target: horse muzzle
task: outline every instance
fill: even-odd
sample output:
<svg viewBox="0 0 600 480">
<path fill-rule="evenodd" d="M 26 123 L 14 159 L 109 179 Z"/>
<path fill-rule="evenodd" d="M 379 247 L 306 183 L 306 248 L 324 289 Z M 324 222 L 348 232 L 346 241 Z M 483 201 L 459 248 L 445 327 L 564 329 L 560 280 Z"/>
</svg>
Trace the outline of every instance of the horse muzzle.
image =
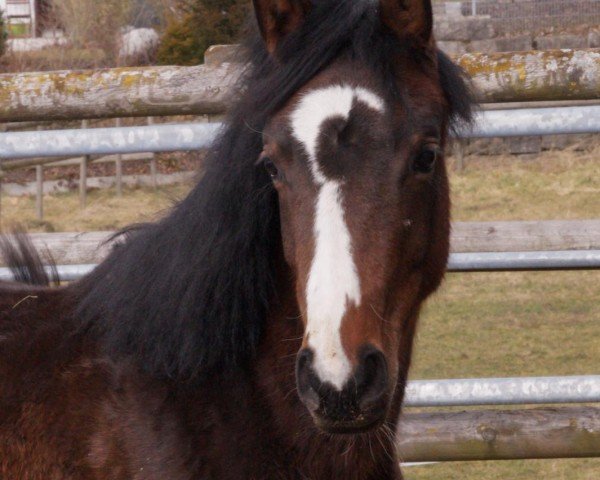
<svg viewBox="0 0 600 480">
<path fill-rule="evenodd" d="M 299 352 L 296 367 L 296 378 L 300 398 L 311 414 L 317 426 L 328 433 L 343 434 L 354 434 L 372 430 L 380 426 L 386 419 L 391 397 L 391 389 L 386 358 L 381 351 L 370 345 L 365 345 L 360 350 L 359 361 L 354 373 L 340 391 L 328 382 L 321 381 L 312 366 L 314 354 L 310 348 L 303 349 Z"/>
</svg>

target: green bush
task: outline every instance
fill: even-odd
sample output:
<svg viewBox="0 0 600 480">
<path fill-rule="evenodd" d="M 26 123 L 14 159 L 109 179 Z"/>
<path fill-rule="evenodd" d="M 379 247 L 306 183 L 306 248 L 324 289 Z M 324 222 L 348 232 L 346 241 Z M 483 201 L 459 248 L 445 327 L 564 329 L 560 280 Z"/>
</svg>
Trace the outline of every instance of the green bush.
<svg viewBox="0 0 600 480">
<path fill-rule="evenodd" d="M 0 10 L 0 57 L 2 57 L 6 51 L 7 45 L 7 31 L 2 10 Z"/>
<path fill-rule="evenodd" d="M 180 0 L 180 15 L 169 20 L 161 41 L 158 52 L 158 59 L 161 64 L 190 65 L 195 65 L 203 62 L 206 49 L 211 45 L 231 43 L 237 39 L 249 12 L 248 5 L 251 3 L 244 0 Z"/>
</svg>

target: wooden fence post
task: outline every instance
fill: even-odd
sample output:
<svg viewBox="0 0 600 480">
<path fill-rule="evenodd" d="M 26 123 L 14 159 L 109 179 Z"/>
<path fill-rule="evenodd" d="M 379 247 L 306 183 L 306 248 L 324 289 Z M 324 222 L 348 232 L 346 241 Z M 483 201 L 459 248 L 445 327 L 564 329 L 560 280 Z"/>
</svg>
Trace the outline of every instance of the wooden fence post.
<svg viewBox="0 0 600 480">
<path fill-rule="evenodd" d="M 123 157 L 120 153 L 116 155 L 115 168 L 116 166 L 116 190 L 118 198 L 123 196 L 123 180 L 122 178 L 123 174 L 123 170 L 122 163 Z M 117 118 L 115 122 L 116 127 L 122 127 L 122 118 Z"/>
<path fill-rule="evenodd" d="M 36 168 L 36 182 L 37 186 L 36 193 L 36 208 L 37 218 L 39 221 L 43 221 L 44 215 L 43 198 L 44 194 L 43 181 L 43 166 L 39 164 Z"/>
<path fill-rule="evenodd" d="M 80 206 L 83 210 L 86 206 L 87 202 L 87 168 L 90 157 L 86 155 L 82 157 L 80 167 Z M 88 120 L 83 120 L 81 126 L 82 130 L 88 128 L 89 124 Z"/>
<path fill-rule="evenodd" d="M 455 145 L 454 151 L 456 156 L 457 161 L 456 164 L 456 168 L 459 173 L 463 172 L 465 168 L 465 164 L 466 144 L 467 140 L 463 139 L 457 139 Z"/>
</svg>

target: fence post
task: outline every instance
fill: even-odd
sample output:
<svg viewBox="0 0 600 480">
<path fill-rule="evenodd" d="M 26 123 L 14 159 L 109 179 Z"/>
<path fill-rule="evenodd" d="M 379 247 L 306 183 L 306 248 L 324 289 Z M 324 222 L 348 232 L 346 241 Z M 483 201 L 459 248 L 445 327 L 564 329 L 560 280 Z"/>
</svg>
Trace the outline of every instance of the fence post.
<svg viewBox="0 0 600 480">
<path fill-rule="evenodd" d="M 88 155 L 84 155 L 81 160 L 80 169 L 80 206 L 83 210 L 86 206 L 87 200 L 87 170 L 88 162 L 90 157 Z M 82 130 L 88 128 L 89 124 L 88 120 L 83 120 L 81 126 Z"/>
<path fill-rule="evenodd" d="M 1 203 L 2 189 L 2 185 L 4 174 L 3 168 L 2 161 L 0 161 L 0 228 L 1 230 L 2 223 L 2 219 L 1 212 L 2 214 Z M 1 123 L 0 126 L 0 133 L 6 132 L 8 128 L 7 129 L 8 125 L 5 123 Z"/>
<path fill-rule="evenodd" d="M 118 198 L 123 196 L 122 173 L 123 175 L 122 164 L 123 157 L 120 153 L 116 155 L 116 189 Z M 122 126 L 122 118 L 117 118 L 115 122 L 116 127 L 118 128 Z"/>
<path fill-rule="evenodd" d="M 39 164 L 36 168 L 36 182 L 37 186 L 36 195 L 36 207 L 37 217 L 39 221 L 43 221 L 44 216 L 43 197 L 44 193 L 43 184 L 43 166 Z"/>
<path fill-rule="evenodd" d="M 36 211 L 38 221 L 43 221 L 44 212 L 43 203 L 43 197 L 44 193 L 43 184 L 43 165 L 36 165 Z M 37 127 L 38 132 L 44 128 L 41 125 Z"/>
<path fill-rule="evenodd" d="M 456 164 L 456 168 L 459 173 L 463 173 L 465 166 L 465 158 L 466 144 L 467 140 L 461 139 L 457 139 L 455 145 L 454 151 L 456 156 L 457 161 Z"/>
<path fill-rule="evenodd" d="M 152 152 L 151 156 L 150 165 L 150 171 L 152 180 L 152 184 L 154 189 L 157 189 L 158 185 L 157 174 L 157 169 L 156 154 Z M 154 118 L 152 117 L 148 117 L 147 120 L 147 125 L 151 126 L 152 125 L 154 124 Z"/>
</svg>

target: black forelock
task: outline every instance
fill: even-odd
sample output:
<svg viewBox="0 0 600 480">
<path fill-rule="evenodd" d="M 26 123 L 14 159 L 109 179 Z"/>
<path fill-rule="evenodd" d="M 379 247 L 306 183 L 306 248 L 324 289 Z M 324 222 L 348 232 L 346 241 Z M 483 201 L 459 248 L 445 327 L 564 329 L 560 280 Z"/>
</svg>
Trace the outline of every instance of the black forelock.
<svg viewBox="0 0 600 480">
<path fill-rule="evenodd" d="M 183 380 L 194 380 L 215 369 L 244 366 L 252 356 L 261 337 L 270 302 L 275 294 L 275 269 L 280 258 L 280 236 L 277 197 L 265 172 L 255 165 L 262 148 L 261 132 L 267 120 L 302 86 L 340 55 L 347 55 L 368 65 L 392 96 L 398 89 L 391 58 L 394 50 L 407 48 L 379 23 L 376 2 L 341 0 L 314 1 L 314 8 L 299 31 L 289 36 L 278 49 L 276 61 L 269 56 L 256 32 L 247 39 L 248 67 L 242 79 L 241 98 L 229 115 L 224 127 L 208 155 L 203 177 L 187 198 L 174 207 L 170 215 L 156 223 L 143 226 L 131 232 L 125 244 L 119 247 L 91 274 L 73 287 L 80 297 L 75 317 L 81 319 L 80 326 L 98 337 L 105 352 L 111 355 L 133 356 L 141 367 L 155 375 Z M 470 117 L 470 98 L 459 70 L 440 53 L 441 79 L 451 110 L 448 114 L 467 121 Z"/>
<path fill-rule="evenodd" d="M 259 35 L 253 32 L 245 43 L 250 67 L 244 80 L 248 93 L 237 109 L 243 112 L 258 112 L 257 119 L 263 122 L 280 109 L 295 92 L 336 59 L 344 56 L 362 63 L 372 70 L 386 92 L 392 98 L 400 96 L 395 59 L 399 55 L 412 57 L 416 63 L 430 61 L 430 56 L 423 54 L 423 49 L 407 40 L 402 41 L 382 24 L 379 18 L 378 1 L 322 0 L 313 2 L 314 6 L 301 29 L 290 35 L 278 48 L 274 60 L 266 51 Z M 451 121 L 470 122 L 473 98 L 463 71 L 442 52 L 437 51 L 437 61 L 441 82 L 449 107 L 448 115 Z"/>
</svg>

